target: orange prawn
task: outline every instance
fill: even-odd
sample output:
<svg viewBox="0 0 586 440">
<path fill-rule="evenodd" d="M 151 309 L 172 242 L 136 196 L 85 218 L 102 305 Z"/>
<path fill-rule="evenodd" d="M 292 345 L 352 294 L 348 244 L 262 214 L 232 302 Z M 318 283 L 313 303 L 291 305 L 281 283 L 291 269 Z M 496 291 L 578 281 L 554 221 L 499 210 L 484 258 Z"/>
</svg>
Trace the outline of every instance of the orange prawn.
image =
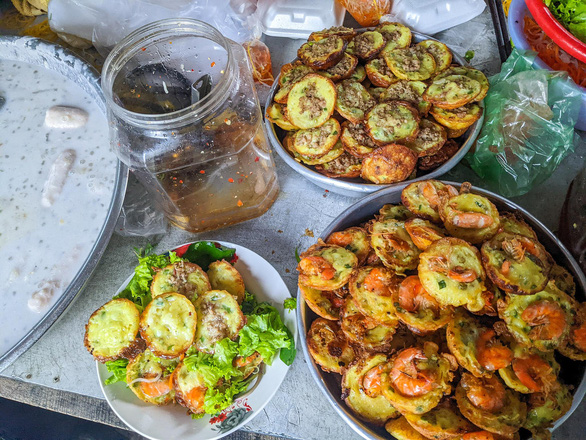
<svg viewBox="0 0 586 440">
<path fill-rule="evenodd" d="M 426 182 L 421 182 L 418 188 L 420 192 L 423 196 L 429 203 L 432 209 L 437 209 L 442 202 L 442 199 L 449 197 L 453 197 L 459 194 L 457 190 L 452 185 L 447 185 L 443 191 L 439 191 L 431 181 L 424 181 Z"/>
<path fill-rule="evenodd" d="M 430 204 L 431 208 L 435 209 L 440 205 L 441 199 L 439 194 L 435 186 L 429 181 L 425 181 L 420 184 L 419 187 L 420 192 L 423 196 Z"/>
<path fill-rule="evenodd" d="M 495 436 L 491 432 L 485 431 L 478 431 L 476 432 L 472 432 L 464 434 L 461 438 L 461 440 L 496 440 Z"/>
<path fill-rule="evenodd" d="M 463 182 L 461 185 L 459 194 L 467 194 L 471 192 L 472 186 L 470 182 Z"/>
<path fill-rule="evenodd" d="M 400 393 L 406 396 L 414 397 L 418 397 L 426 394 L 433 389 L 434 378 L 430 370 L 422 370 L 418 368 L 417 361 L 423 361 L 428 359 L 421 348 L 412 347 L 403 350 L 397 355 L 389 374 L 393 387 Z"/>
<path fill-rule="evenodd" d="M 140 382 L 140 387 L 143 394 L 151 398 L 156 398 L 165 395 L 171 391 L 172 387 L 172 374 L 156 381 L 150 382 L 145 382 L 147 381 Z M 146 379 L 151 379 L 157 376 L 151 373 L 145 376 Z"/>
<path fill-rule="evenodd" d="M 533 241 L 526 237 L 516 236 L 517 237 L 504 239 L 501 245 L 504 252 L 510 256 L 513 260 L 521 262 L 524 259 L 526 251 L 527 252 L 536 257 L 539 258 L 541 257 L 541 252 Z"/>
<path fill-rule="evenodd" d="M 430 264 L 430 270 L 441 273 L 458 282 L 471 282 L 477 279 L 478 276 L 474 270 L 470 269 L 466 269 L 461 266 L 456 266 L 452 269 L 449 268 L 449 263 L 446 257 L 441 256 L 437 256 L 429 260 Z"/>
<path fill-rule="evenodd" d="M 399 304 L 401 307 L 409 312 L 416 312 L 421 309 L 438 309 L 439 305 L 435 299 L 425 291 L 417 275 L 412 275 L 404 279 L 401 283 L 398 294 L 399 300 Z"/>
<path fill-rule="evenodd" d="M 380 295 L 386 296 L 390 295 L 390 290 L 387 284 L 388 275 L 380 268 L 373 268 L 368 274 L 365 278 L 363 282 L 363 286 L 368 290 L 376 293 Z"/>
<path fill-rule="evenodd" d="M 457 210 L 454 206 L 451 207 L 457 212 L 452 219 L 452 223 L 456 226 L 461 228 L 472 229 L 478 229 L 487 227 L 492 225 L 494 222 L 493 218 L 488 215 L 482 213 L 472 212 L 466 212 Z"/>
<path fill-rule="evenodd" d="M 512 363 L 512 367 L 515 374 L 521 383 L 527 387 L 532 392 L 546 392 L 552 389 L 558 381 L 556 375 L 550 364 L 538 355 L 532 354 L 527 357 L 521 358 L 515 358 Z"/>
<path fill-rule="evenodd" d="M 388 242 L 393 249 L 403 252 L 409 252 L 411 249 L 408 242 L 405 240 L 393 234 L 382 234 L 383 238 L 388 241 Z"/>
<path fill-rule="evenodd" d="M 483 308 L 476 314 L 484 315 L 495 316 L 497 315 L 496 304 L 496 299 L 495 301 L 496 296 L 494 291 L 488 288 L 482 292 L 481 295 L 484 304 Z"/>
<path fill-rule="evenodd" d="M 335 232 L 330 235 L 327 240 L 327 244 L 333 244 L 341 247 L 345 247 L 351 244 L 353 240 L 353 235 L 346 231 L 338 231 L 340 232 Z"/>
<path fill-rule="evenodd" d="M 379 326 L 379 324 L 370 318 L 365 316 L 361 314 L 357 314 L 352 316 L 347 316 L 344 318 L 348 324 L 348 327 L 353 329 L 353 333 L 354 332 L 358 339 L 365 339 L 369 331 Z"/>
<path fill-rule="evenodd" d="M 326 294 L 329 292 L 323 290 L 322 294 L 328 298 L 334 307 L 339 309 L 339 308 L 343 307 L 345 303 L 345 299 L 339 297 L 335 295 L 330 295 Z"/>
<path fill-rule="evenodd" d="M 550 340 L 558 338 L 563 334 L 567 325 L 565 313 L 561 307 L 557 303 L 545 300 L 534 303 L 527 307 L 521 314 L 521 319 L 526 322 L 529 326 L 533 327 L 528 334 L 530 338 L 538 340 Z"/>
<path fill-rule="evenodd" d="M 306 273 L 310 275 L 317 275 L 325 280 L 329 280 L 335 277 L 336 271 L 332 264 L 324 258 L 320 256 L 309 256 L 302 259 L 299 263 L 299 267 L 301 271 Z"/>
<path fill-rule="evenodd" d="M 474 406 L 480 409 L 493 413 L 503 408 L 505 404 L 506 394 L 504 385 L 494 376 L 486 378 L 477 378 L 465 372 L 462 377 L 462 384 L 466 392 L 467 397 Z"/>
<path fill-rule="evenodd" d="M 570 342 L 574 347 L 583 352 L 586 352 L 586 302 L 578 304 L 576 311 L 572 327 L 571 328 L 569 336 Z"/>
<path fill-rule="evenodd" d="M 387 368 L 387 364 L 383 363 L 370 369 L 364 376 L 362 383 L 364 391 L 369 397 L 376 397 L 381 395 L 382 389 L 382 375 L 386 372 Z"/>
<path fill-rule="evenodd" d="M 260 353 L 256 352 L 253 353 L 253 354 L 247 357 L 238 356 L 234 358 L 233 362 L 233 366 L 239 368 L 245 367 L 255 361 L 260 355 Z"/>
<path fill-rule="evenodd" d="M 460 266 L 455 266 L 453 269 L 449 270 L 447 276 L 452 279 L 458 282 L 463 282 L 467 283 L 472 282 L 478 278 L 478 276 L 474 270 L 470 269 L 466 269 Z"/>
<path fill-rule="evenodd" d="M 405 224 L 405 228 L 412 240 L 415 245 L 421 250 L 426 250 L 432 244 L 445 236 L 440 230 L 430 226 L 417 225 L 411 222 L 407 221 Z"/>
<path fill-rule="evenodd" d="M 502 274 L 506 276 L 510 273 L 511 264 L 509 260 L 505 260 L 502 264 L 500 269 Z"/>
<path fill-rule="evenodd" d="M 194 387 L 185 394 L 183 398 L 189 403 L 189 408 L 203 408 L 205 401 L 205 394 L 208 388 L 204 387 Z"/>
<path fill-rule="evenodd" d="M 501 246 L 504 252 L 512 257 L 515 261 L 523 261 L 525 254 L 525 249 L 521 243 L 516 237 L 511 239 L 506 239 L 503 241 Z"/>
<path fill-rule="evenodd" d="M 573 343 L 579 350 L 586 352 L 586 321 L 580 326 L 572 330 L 572 335 L 571 335 Z"/>
<path fill-rule="evenodd" d="M 459 195 L 459 193 L 457 189 L 451 185 L 446 185 L 446 190 L 449 197 L 454 197 L 458 195 Z M 464 182 L 462 185 L 462 189 L 465 189 L 465 186 L 467 182 Z"/>
<path fill-rule="evenodd" d="M 524 260 L 526 252 L 541 260 L 542 256 L 542 252 L 533 241 L 526 237 L 519 236 L 503 240 L 501 246 L 504 252 L 514 261 L 521 262 Z M 510 273 L 511 263 L 507 258 L 501 265 L 501 273 L 506 276 Z"/>
<path fill-rule="evenodd" d="M 487 329 L 482 333 L 481 333 L 476 343 L 477 353 L 477 358 L 479 362 L 486 370 L 495 371 L 507 367 L 513 359 L 513 353 L 509 348 L 502 345 L 496 338 L 496 332 L 491 329 Z"/>
<path fill-rule="evenodd" d="M 526 237 L 521 236 L 518 239 L 523 247 L 525 251 L 529 252 L 532 255 L 538 258 L 542 258 L 542 253 L 534 241 Z"/>
</svg>

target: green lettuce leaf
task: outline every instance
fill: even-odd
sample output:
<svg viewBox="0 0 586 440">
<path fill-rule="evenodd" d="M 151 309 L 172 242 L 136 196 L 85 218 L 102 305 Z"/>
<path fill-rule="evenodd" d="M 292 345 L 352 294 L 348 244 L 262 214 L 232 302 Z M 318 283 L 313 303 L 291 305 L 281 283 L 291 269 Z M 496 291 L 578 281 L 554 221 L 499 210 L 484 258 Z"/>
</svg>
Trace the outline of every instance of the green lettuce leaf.
<svg viewBox="0 0 586 440">
<path fill-rule="evenodd" d="M 247 316 L 247 323 L 241 330 L 239 334 L 239 344 L 238 348 L 240 356 L 247 357 L 258 351 L 267 365 L 271 365 L 274 357 L 280 349 L 287 349 L 294 348 L 294 344 L 293 339 L 289 331 L 282 321 L 277 309 L 267 303 L 260 303 L 255 309 L 253 314 Z M 288 365 L 291 363 L 284 362 Z"/>
<path fill-rule="evenodd" d="M 231 263 L 235 255 L 235 249 L 221 246 L 216 246 L 216 243 L 209 241 L 201 241 L 191 244 L 183 256 L 183 258 L 200 266 L 204 271 L 208 270 L 210 264 L 215 261 L 221 260 L 225 260 Z"/>
<path fill-rule="evenodd" d="M 287 347 L 281 348 L 279 355 L 282 362 L 289 366 L 292 364 L 296 356 L 297 351 L 295 347 L 295 344 L 293 336 L 288 328 L 285 325 L 285 329 L 289 338 L 289 346 Z"/>
<path fill-rule="evenodd" d="M 104 381 L 105 385 L 109 385 L 118 382 L 126 382 L 126 368 L 129 362 L 127 359 L 120 359 L 118 360 L 105 362 L 106 369 L 113 374 Z"/>
<path fill-rule="evenodd" d="M 221 411 L 229 406 L 233 401 L 235 395 L 243 391 L 248 385 L 249 381 L 243 379 L 243 373 L 232 365 L 232 360 L 237 354 L 237 348 L 238 344 L 227 337 L 217 343 L 214 348 L 214 354 L 208 354 L 190 350 L 184 360 L 186 367 L 194 371 L 198 371 L 203 376 L 205 384 L 208 389 L 205 394 L 204 407 L 204 411 L 210 414 L 214 414 Z"/>
<path fill-rule="evenodd" d="M 265 363 L 270 365 L 279 351 L 281 359 L 288 365 L 292 364 L 296 353 L 293 336 L 283 323 L 277 309 L 266 302 L 258 303 L 254 296 L 247 291 L 241 308 L 246 309 L 247 323 L 240 331 L 236 342 L 226 338 L 215 344 L 213 354 L 200 353 L 193 347 L 189 349 L 183 361 L 187 368 L 200 373 L 203 377 L 207 389 L 204 401 L 204 412 L 211 414 L 216 414 L 231 405 L 236 395 L 246 390 L 254 375 L 245 379 L 242 371 L 233 366 L 233 360 L 238 356 L 247 357 L 259 351 Z"/>
<path fill-rule="evenodd" d="M 257 300 L 256 299 L 252 294 L 247 291 L 245 291 L 245 297 L 241 305 L 241 309 L 244 315 L 249 315 L 253 313 L 258 304 Z"/>
<path fill-rule="evenodd" d="M 583 0 L 545 0 L 545 3 L 548 7 L 556 19 L 571 33 L 577 38 L 586 43 L 586 2 Z"/>
<path fill-rule="evenodd" d="M 284 309 L 291 311 L 296 309 L 297 303 L 297 302 L 296 298 L 288 298 L 284 300 Z"/>
<path fill-rule="evenodd" d="M 162 268 L 168 265 L 182 260 L 173 251 L 163 255 L 151 255 L 152 247 L 150 246 L 142 250 L 135 250 L 139 263 L 136 267 L 134 276 L 124 290 L 113 298 L 125 298 L 131 300 L 136 304 L 141 312 L 152 299 L 150 289 L 150 282 L 152 281 L 156 268 Z"/>
<path fill-rule="evenodd" d="M 206 413 L 215 414 L 223 410 L 232 404 L 236 395 L 246 390 L 252 378 L 244 380 L 242 379 L 233 379 L 224 383 L 220 386 L 209 388 L 206 393 L 204 403 L 204 409 Z"/>
</svg>

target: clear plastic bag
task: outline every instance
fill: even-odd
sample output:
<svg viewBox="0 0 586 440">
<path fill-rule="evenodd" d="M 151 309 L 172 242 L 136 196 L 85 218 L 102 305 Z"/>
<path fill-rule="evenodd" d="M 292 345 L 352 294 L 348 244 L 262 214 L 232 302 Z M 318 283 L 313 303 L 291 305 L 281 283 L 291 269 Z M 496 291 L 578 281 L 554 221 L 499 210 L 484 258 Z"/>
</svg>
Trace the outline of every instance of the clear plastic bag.
<svg viewBox="0 0 586 440">
<path fill-rule="evenodd" d="M 389 12 L 391 5 L 391 0 L 337 0 L 361 26 L 365 27 L 374 26 L 378 24 L 382 16 Z"/>
<path fill-rule="evenodd" d="M 167 221 L 163 213 L 154 206 L 154 202 L 142 184 L 130 172 L 124 201 L 117 222 L 115 232 L 122 236 L 150 236 L 164 234 L 167 228 Z"/>
<path fill-rule="evenodd" d="M 148 23 L 167 18 L 191 18 L 206 22 L 217 29 L 226 37 L 240 44 L 254 38 L 254 28 L 258 20 L 255 14 L 249 12 L 256 8 L 256 0 L 99 0 L 52 0 L 49 4 L 49 20 L 51 28 L 56 32 L 70 34 L 92 42 L 101 54 L 106 55 L 117 42 L 136 29 Z"/>
<path fill-rule="evenodd" d="M 271 60 L 268 48 L 260 39 L 262 33 L 260 15 L 265 11 L 272 0 L 177 0 L 172 2 L 165 0 L 52 0 L 49 6 L 49 18 L 51 29 L 63 37 L 68 36 L 74 38 L 78 42 L 93 44 L 102 55 L 106 56 L 115 44 L 137 28 L 160 19 L 171 18 L 192 18 L 211 24 L 226 37 L 245 46 L 253 68 L 255 82 L 265 86 L 267 93 L 273 81 Z"/>
<path fill-rule="evenodd" d="M 490 89 L 485 101 L 485 121 L 474 150 L 467 157 L 472 168 L 484 181 L 484 185 L 506 197 L 518 196 L 526 193 L 549 177 L 567 154 L 573 151 L 577 139 L 574 130 L 581 104 L 581 92 L 569 78 L 566 72 L 552 72 L 544 70 L 534 70 L 533 63 L 536 56 L 535 52 L 513 50 L 512 54 L 503 65 L 500 73 L 490 78 Z"/>
</svg>

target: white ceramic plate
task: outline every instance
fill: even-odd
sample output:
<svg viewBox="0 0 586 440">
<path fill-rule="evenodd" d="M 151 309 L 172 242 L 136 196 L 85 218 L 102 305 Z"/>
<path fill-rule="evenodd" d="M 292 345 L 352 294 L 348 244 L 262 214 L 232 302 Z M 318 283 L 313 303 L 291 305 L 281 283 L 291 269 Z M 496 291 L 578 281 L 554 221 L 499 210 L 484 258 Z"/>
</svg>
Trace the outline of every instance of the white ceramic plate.
<svg viewBox="0 0 586 440">
<path fill-rule="evenodd" d="M 149 439 L 160 440 L 173 438 L 187 440 L 191 439 L 206 440 L 218 439 L 238 429 L 261 412 L 276 392 L 286 375 L 289 368 L 276 356 L 272 365 L 266 367 L 266 371 L 258 385 L 250 395 L 235 400 L 232 405 L 215 417 L 207 416 L 193 421 L 184 407 L 177 405 L 158 406 L 147 404 L 139 399 L 121 382 L 105 386 L 103 381 L 111 375 L 103 364 L 96 362 L 99 382 L 104 395 L 113 411 L 130 428 Z M 293 334 L 297 346 L 296 312 L 283 310 L 283 301 L 291 296 L 289 291 L 279 274 L 266 260 L 250 250 L 241 246 L 226 242 L 217 242 L 222 245 L 236 249 L 236 254 L 239 258 L 234 267 L 242 274 L 247 290 L 255 295 L 259 302 L 267 301 L 279 310 L 284 323 Z M 119 290 L 120 291 L 126 286 L 132 277 L 131 275 Z"/>
</svg>

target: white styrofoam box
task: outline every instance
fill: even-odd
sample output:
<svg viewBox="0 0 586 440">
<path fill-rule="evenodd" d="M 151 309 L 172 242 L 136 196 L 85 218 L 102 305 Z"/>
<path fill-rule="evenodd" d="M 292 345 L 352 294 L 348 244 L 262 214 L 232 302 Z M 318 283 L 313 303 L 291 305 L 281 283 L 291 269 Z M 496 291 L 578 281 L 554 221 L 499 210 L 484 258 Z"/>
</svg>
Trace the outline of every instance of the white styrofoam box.
<svg viewBox="0 0 586 440">
<path fill-rule="evenodd" d="M 389 14 L 381 20 L 400 22 L 415 31 L 429 35 L 431 35 L 460 24 L 470 20 L 482 13 L 486 6 L 485 0 L 394 0 Z"/>
<path fill-rule="evenodd" d="M 286 37 L 296 39 L 306 39 L 312 32 L 335 26 L 341 26 L 344 20 L 345 10 L 341 5 L 334 0 L 274 0 L 267 8 L 262 17 L 262 22 L 263 32 L 267 35 L 281 37 Z"/>
</svg>

